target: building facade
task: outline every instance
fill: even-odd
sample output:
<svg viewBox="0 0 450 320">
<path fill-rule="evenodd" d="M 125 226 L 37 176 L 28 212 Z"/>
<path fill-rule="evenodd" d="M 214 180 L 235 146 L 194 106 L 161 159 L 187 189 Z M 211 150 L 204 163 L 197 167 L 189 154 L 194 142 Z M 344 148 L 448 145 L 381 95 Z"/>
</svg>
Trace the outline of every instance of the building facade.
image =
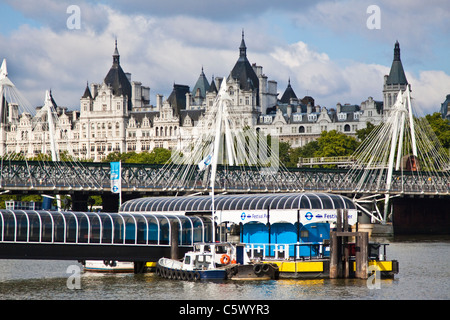
<svg viewBox="0 0 450 320">
<path fill-rule="evenodd" d="M 157 147 L 172 149 L 192 142 L 194 136 L 201 134 L 205 111 L 212 106 L 223 80 L 227 82 L 228 92 L 232 100 L 232 109 L 239 113 L 238 121 L 242 127 L 249 126 L 268 134 L 277 134 L 281 141 L 289 142 L 292 147 L 300 147 L 320 137 L 322 131 L 336 130 L 355 137 L 356 131 L 366 127 L 367 122 L 377 125 L 382 122 L 389 107 L 393 104 L 400 89 L 405 90 L 408 85 L 400 58 L 400 48 L 397 41 L 394 50 L 394 58 L 390 73 L 384 77 L 383 101 L 376 101 L 371 97 L 357 105 L 343 104 L 338 103 L 333 107 L 317 106 L 313 97 L 307 96 L 298 98 L 290 82 L 279 98 L 277 82 L 269 79 L 263 72 L 263 67 L 251 64 L 247 57 L 247 47 L 242 33 L 238 59 L 226 78 L 213 78 L 209 83 L 203 68 L 192 90 L 186 85 L 174 84 L 171 94 L 165 100 L 162 95 L 156 94 L 156 104 L 150 104 L 150 88 L 145 86 L 140 82 L 131 80 L 131 74 L 124 72 L 120 63 L 120 57 L 116 41 L 111 68 L 101 83 L 92 83 L 87 85 L 80 99 L 80 110 L 71 111 L 57 106 L 51 95 L 46 103 L 52 106 L 57 119 L 58 128 L 54 134 L 56 144 L 63 150 L 78 158 L 102 161 L 110 152 L 150 151 Z M 16 105 L 10 104 L 2 97 L 2 110 L 6 110 L 2 116 L 0 149 L 5 151 L 20 153 L 27 157 L 49 152 L 50 131 L 48 127 L 36 120 L 40 109 L 34 116 L 29 113 L 18 114 Z"/>
</svg>

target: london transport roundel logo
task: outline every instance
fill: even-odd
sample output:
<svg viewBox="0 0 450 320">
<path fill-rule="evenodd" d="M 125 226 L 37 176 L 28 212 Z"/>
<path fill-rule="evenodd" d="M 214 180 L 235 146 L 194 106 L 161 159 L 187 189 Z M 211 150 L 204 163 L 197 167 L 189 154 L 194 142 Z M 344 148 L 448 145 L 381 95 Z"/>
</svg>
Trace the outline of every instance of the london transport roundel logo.
<svg viewBox="0 0 450 320">
<path fill-rule="evenodd" d="M 116 192 L 118 191 L 118 187 L 117 186 L 113 186 L 113 191 Z"/>
<path fill-rule="evenodd" d="M 311 212 L 307 212 L 305 215 L 305 216 L 307 220 L 311 220 L 313 218 L 313 214 Z"/>
<path fill-rule="evenodd" d="M 241 215 L 241 220 L 245 220 L 246 216 L 245 212 L 244 211 Z"/>
</svg>

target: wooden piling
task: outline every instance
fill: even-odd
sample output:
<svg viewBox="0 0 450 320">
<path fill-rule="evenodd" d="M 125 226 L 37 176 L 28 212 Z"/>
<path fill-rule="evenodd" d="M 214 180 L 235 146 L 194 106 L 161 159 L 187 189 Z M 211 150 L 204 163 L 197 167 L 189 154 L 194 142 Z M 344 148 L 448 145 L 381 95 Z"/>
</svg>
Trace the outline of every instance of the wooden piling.
<svg viewBox="0 0 450 320">
<path fill-rule="evenodd" d="M 329 275 L 331 279 L 334 279 L 339 278 L 339 248 L 340 246 L 338 242 L 338 237 L 336 232 L 331 232 L 330 235 L 330 265 L 329 270 L 330 268 Z"/>
<path fill-rule="evenodd" d="M 348 211 L 339 209 L 336 212 L 336 231 L 332 231 L 330 234 L 330 269 L 329 273 L 331 279 L 342 278 L 350 278 L 350 268 L 351 270 L 350 255 L 348 241 L 349 237 L 354 237 L 356 253 L 355 260 L 356 264 L 355 277 L 362 279 L 367 279 L 368 257 L 368 232 L 348 232 Z"/>
<path fill-rule="evenodd" d="M 355 277 L 362 279 L 368 279 L 368 243 L 368 232 L 358 232 L 358 235 L 354 238 L 356 238 L 356 255 L 355 260 L 356 264 Z"/>
<path fill-rule="evenodd" d="M 179 258 L 179 247 L 178 249 L 179 243 L 179 229 L 178 222 L 176 221 L 172 221 L 171 224 L 170 240 L 171 250 L 171 259 L 178 260 Z"/>
</svg>

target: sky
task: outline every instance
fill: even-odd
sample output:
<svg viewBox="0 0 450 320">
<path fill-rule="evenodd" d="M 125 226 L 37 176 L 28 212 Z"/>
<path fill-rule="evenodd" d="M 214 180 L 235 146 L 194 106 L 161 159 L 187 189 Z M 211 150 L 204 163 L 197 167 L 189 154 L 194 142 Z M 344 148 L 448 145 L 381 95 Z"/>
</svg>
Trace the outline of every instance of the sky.
<svg viewBox="0 0 450 320">
<path fill-rule="evenodd" d="M 150 103 L 156 105 L 156 94 L 169 95 L 174 83 L 189 85 L 192 89 L 203 68 L 207 78 L 228 76 L 238 58 L 242 30 L 244 30 L 249 62 L 263 67 L 263 73 L 271 80 L 277 81 L 280 98 L 289 80 L 299 99 L 310 94 L 318 105 L 333 109 L 337 103 L 359 104 L 369 97 L 382 101 L 383 78 L 389 72 L 393 57 L 394 43 L 399 40 L 402 62 L 411 87 L 415 105 L 425 114 L 438 112 L 441 104 L 450 92 L 450 0 L 399 0 L 395 1 L 381 0 L 304 1 L 300 0 L 235 0 L 219 1 L 203 0 L 129 1 L 51 0 L 0 0 L 0 60 L 7 59 L 9 77 L 33 106 L 43 105 L 46 90 L 50 89 L 57 104 L 76 111 L 87 83 L 101 83 L 111 66 L 115 39 L 117 39 L 122 68 L 133 75 L 131 79 L 151 88 Z"/>
</svg>

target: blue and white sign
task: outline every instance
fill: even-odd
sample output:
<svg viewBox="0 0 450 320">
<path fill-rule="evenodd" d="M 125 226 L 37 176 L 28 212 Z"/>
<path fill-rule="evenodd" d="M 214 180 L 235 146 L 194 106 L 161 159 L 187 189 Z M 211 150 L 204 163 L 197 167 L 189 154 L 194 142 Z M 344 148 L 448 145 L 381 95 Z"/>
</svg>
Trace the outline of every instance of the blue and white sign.
<svg viewBox="0 0 450 320">
<path fill-rule="evenodd" d="M 110 164 L 110 168 L 111 192 L 114 193 L 120 193 L 121 191 L 121 162 L 111 162 Z"/>
<path fill-rule="evenodd" d="M 319 222 L 335 222 L 337 217 L 336 210 L 313 210 L 301 210 L 300 215 L 300 222 L 304 224 Z M 348 213 L 348 219 L 349 225 L 354 225 L 357 221 L 357 210 L 348 210 L 347 215 Z"/>
</svg>

